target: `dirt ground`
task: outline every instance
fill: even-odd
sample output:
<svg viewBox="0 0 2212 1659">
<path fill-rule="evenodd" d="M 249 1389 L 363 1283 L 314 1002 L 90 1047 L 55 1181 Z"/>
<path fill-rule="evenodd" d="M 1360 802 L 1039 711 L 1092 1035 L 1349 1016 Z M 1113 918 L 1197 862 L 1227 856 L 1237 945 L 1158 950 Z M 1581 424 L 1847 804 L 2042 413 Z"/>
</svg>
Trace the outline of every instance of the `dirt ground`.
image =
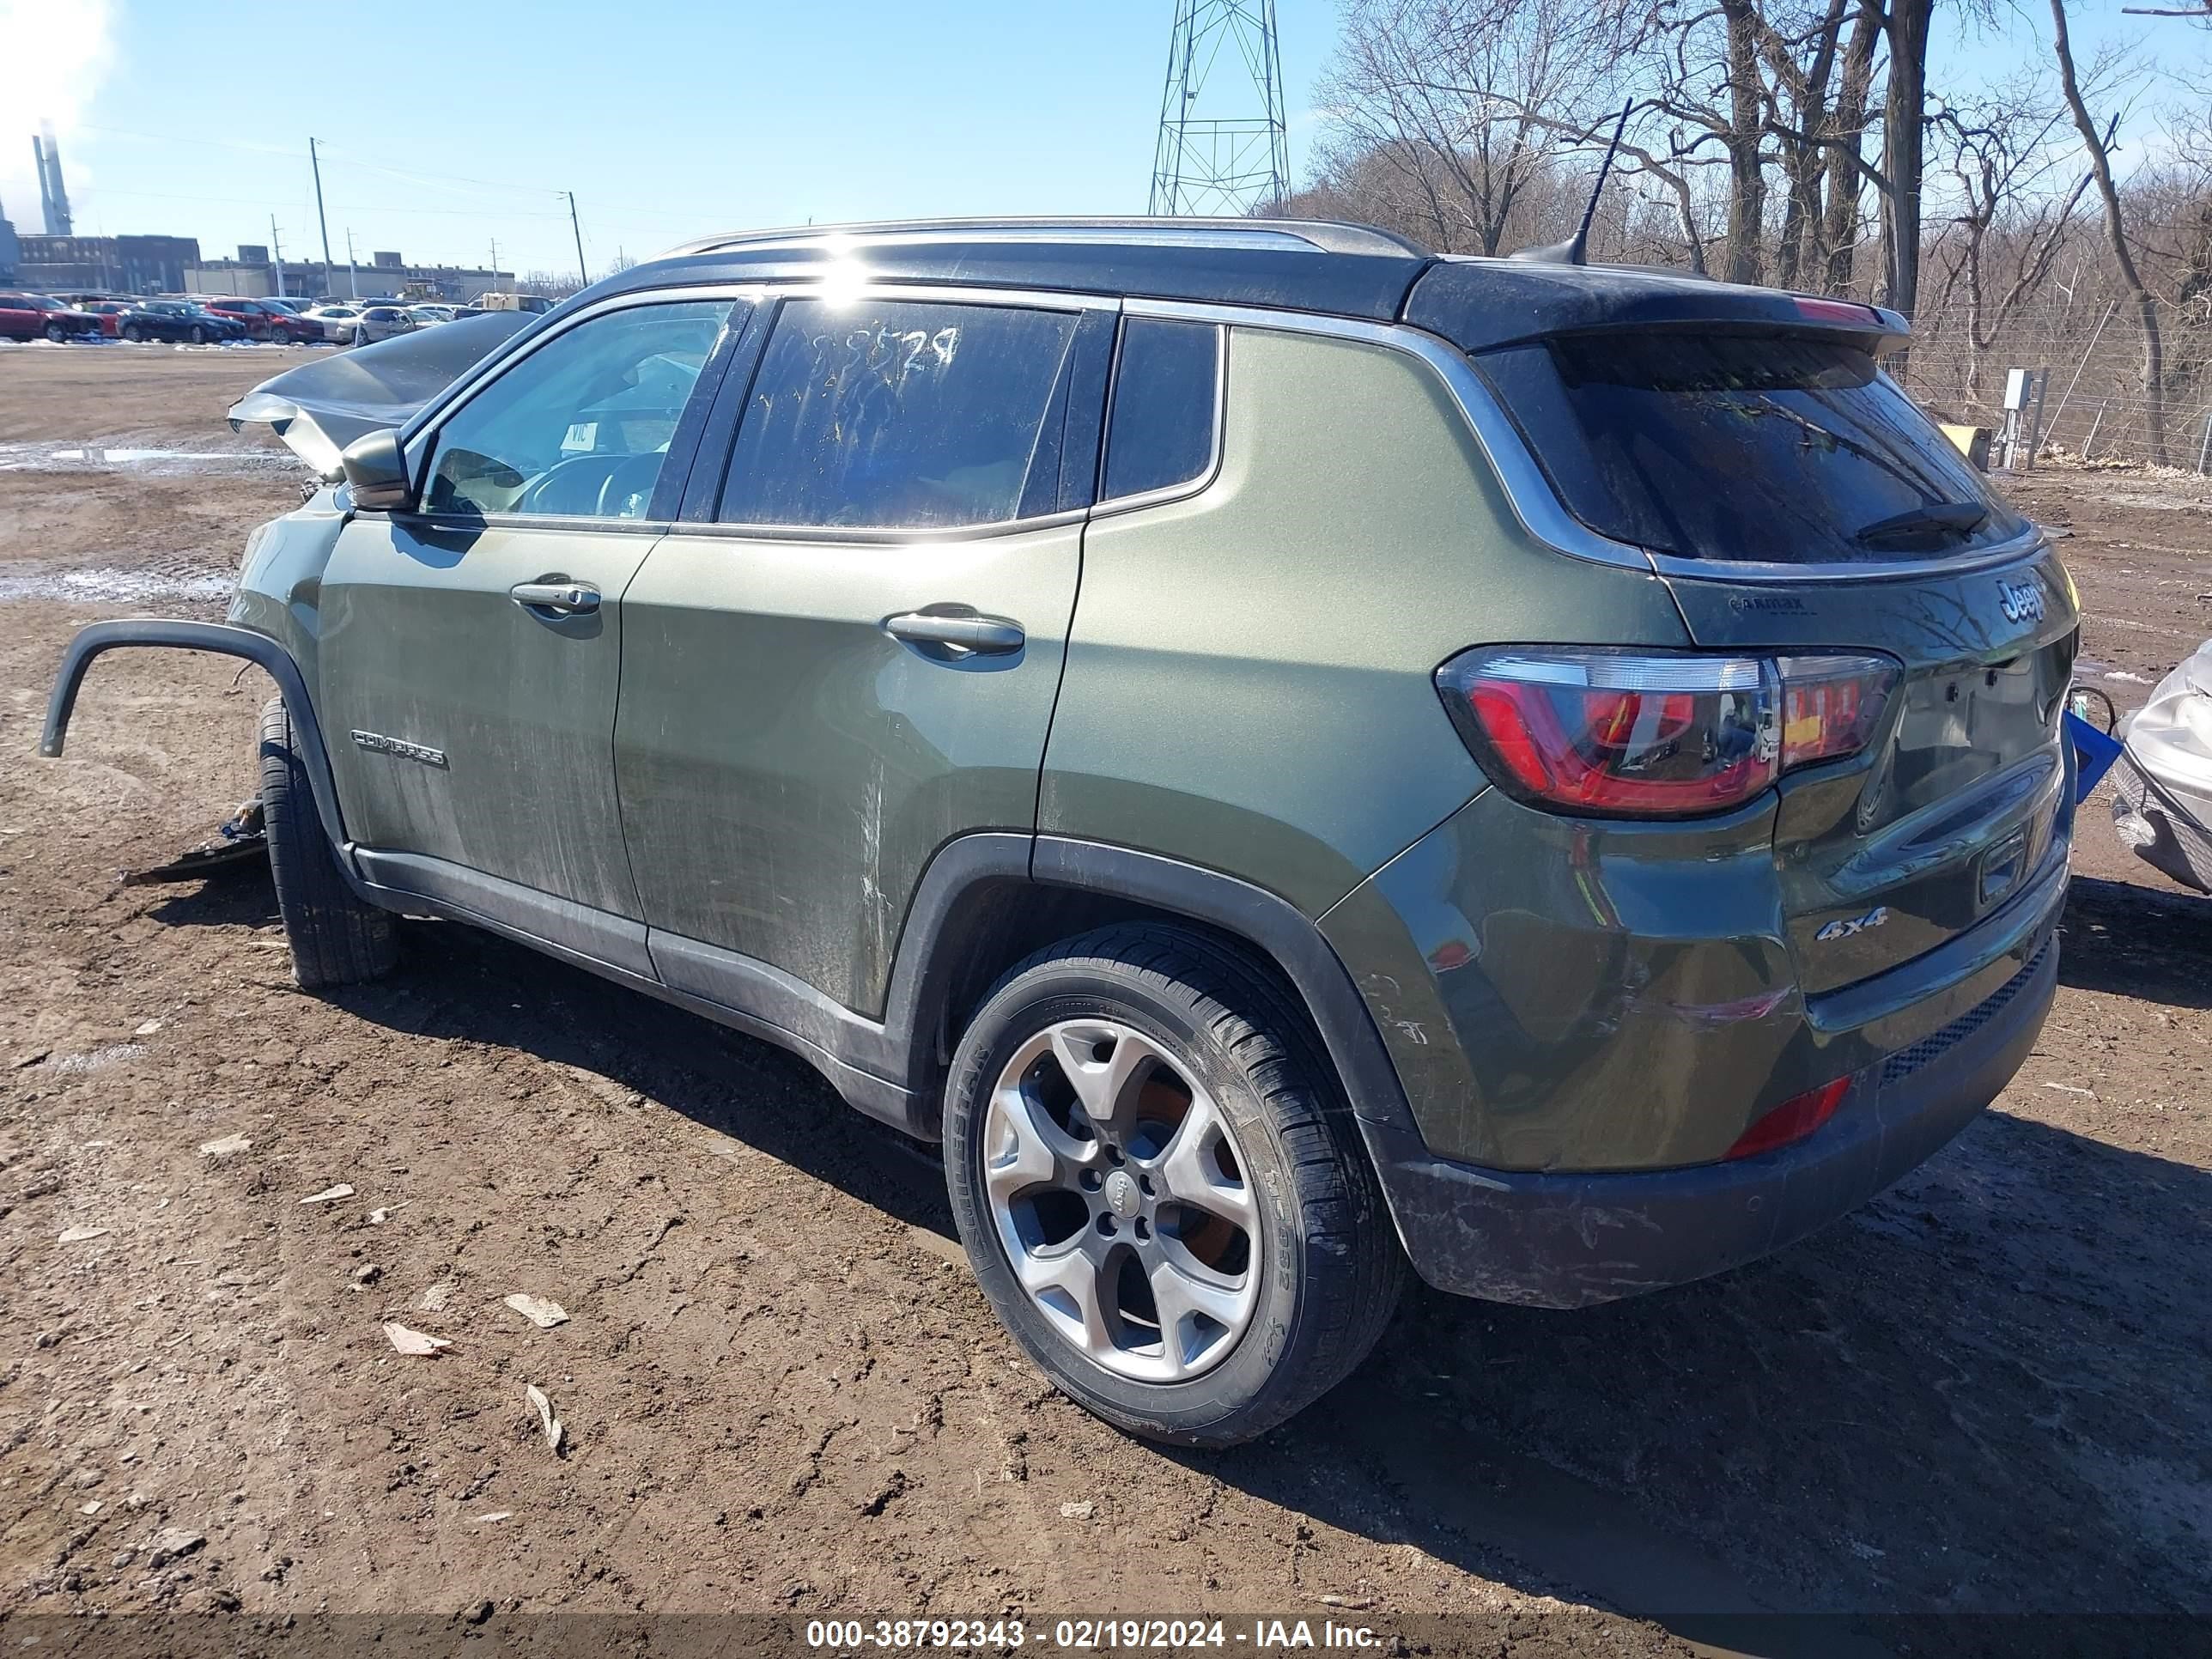
<svg viewBox="0 0 2212 1659">
<path fill-rule="evenodd" d="M 216 617 L 247 530 L 295 501 L 297 473 L 268 441 L 228 434 L 223 407 L 281 364 L 275 351 L 25 347 L 0 353 L 0 1616 L 235 1609 L 269 1627 L 322 1613 L 423 1615 L 491 1631 L 550 1612 L 911 1615 L 1269 1613 L 1364 1621 L 1442 1652 L 1930 1651 L 1966 1645 L 1964 1620 L 1915 1638 L 1883 1615 L 2191 1614 L 2156 1645 L 2175 1652 L 2212 1626 L 2212 902 L 2183 895 L 2116 846 L 2101 800 L 2084 809 L 2057 1007 L 2027 1070 L 1983 1121 L 1895 1190 L 1803 1245 L 1702 1285 L 1578 1314 L 1523 1311 L 1416 1293 L 1357 1377 L 1265 1442 L 1223 1455 L 1165 1453 L 1122 1437 L 1057 1396 L 1000 1334 L 962 1263 L 933 1164 L 847 1111 L 799 1061 L 482 934 L 418 924 L 389 982 L 326 998 L 294 989 L 266 880 L 148 889 L 116 879 L 203 837 L 251 787 L 251 733 L 266 684 L 218 659 L 125 652 L 94 669 L 62 762 L 35 759 L 36 728 L 63 643 L 84 622 L 140 611 Z M 2087 668 L 2124 708 L 2212 629 L 2212 483 L 2045 470 L 2008 487 L 2066 541 L 2087 611 Z M 540 1330 L 502 1305 L 516 1291 L 558 1300 L 569 1322 Z M 434 1359 L 394 1354 L 384 1321 L 452 1339 Z M 2069 1627 L 2074 1650 L 2148 1650 L 2094 1620 Z M 546 1390 L 567 1436 L 554 1455 L 524 1391 Z M 1987 1626 L 1995 1652 L 2052 1626 Z"/>
</svg>

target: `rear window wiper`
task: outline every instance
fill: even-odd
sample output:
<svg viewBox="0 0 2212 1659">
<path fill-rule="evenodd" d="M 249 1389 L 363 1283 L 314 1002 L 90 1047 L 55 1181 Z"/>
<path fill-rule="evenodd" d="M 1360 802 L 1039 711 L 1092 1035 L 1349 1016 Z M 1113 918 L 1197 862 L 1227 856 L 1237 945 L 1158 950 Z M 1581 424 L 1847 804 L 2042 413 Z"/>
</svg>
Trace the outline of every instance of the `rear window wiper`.
<svg viewBox="0 0 2212 1659">
<path fill-rule="evenodd" d="M 1869 524 L 1854 532 L 1854 539 L 1863 544 L 1947 534 L 1969 535 L 1989 517 L 1989 508 L 1982 503 L 1961 502 L 1929 502 Z"/>
</svg>

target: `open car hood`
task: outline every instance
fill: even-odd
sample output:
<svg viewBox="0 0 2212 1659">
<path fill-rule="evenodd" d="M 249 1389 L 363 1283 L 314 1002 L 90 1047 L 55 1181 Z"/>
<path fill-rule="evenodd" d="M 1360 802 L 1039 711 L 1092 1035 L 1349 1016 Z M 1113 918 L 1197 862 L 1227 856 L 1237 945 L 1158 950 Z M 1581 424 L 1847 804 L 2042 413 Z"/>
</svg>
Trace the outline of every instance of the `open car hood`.
<svg viewBox="0 0 2212 1659">
<path fill-rule="evenodd" d="M 356 438 L 374 429 L 401 427 L 432 398 L 538 318 L 533 313 L 499 312 L 465 318 L 322 357 L 271 378 L 232 405 L 227 416 L 234 431 L 250 424 L 266 424 L 315 471 L 325 478 L 337 477 L 341 452 Z"/>
</svg>

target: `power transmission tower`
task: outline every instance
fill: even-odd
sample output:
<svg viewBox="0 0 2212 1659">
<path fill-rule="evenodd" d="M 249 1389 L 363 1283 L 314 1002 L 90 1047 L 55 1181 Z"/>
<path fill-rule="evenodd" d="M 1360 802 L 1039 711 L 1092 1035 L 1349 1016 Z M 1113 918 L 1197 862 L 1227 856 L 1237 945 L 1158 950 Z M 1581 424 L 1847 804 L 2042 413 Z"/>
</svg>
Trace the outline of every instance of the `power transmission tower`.
<svg viewBox="0 0 2212 1659">
<path fill-rule="evenodd" d="M 1154 215 L 1239 216 L 1278 206 L 1289 192 L 1290 176 L 1274 0 L 1178 0 L 1164 90 L 1150 209 Z"/>
</svg>

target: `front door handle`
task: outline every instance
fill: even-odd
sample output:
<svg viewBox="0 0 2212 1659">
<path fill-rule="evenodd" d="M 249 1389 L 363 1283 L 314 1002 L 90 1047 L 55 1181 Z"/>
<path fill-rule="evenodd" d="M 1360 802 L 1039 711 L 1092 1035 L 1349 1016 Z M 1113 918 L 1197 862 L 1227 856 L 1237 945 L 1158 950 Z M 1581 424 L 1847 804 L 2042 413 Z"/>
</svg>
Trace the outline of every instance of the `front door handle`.
<svg viewBox="0 0 2212 1659">
<path fill-rule="evenodd" d="M 958 654 L 1008 654 L 1023 649 L 1026 635 L 1019 623 L 1007 618 L 983 616 L 964 609 L 959 611 L 924 611 L 897 614 L 888 617 L 882 625 L 894 637 L 910 643 L 938 645 Z"/>
<path fill-rule="evenodd" d="M 517 583 L 508 590 L 511 599 L 527 609 L 566 616 L 592 614 L 599 609 L 602 595 L 598 589 L 584 582 L 562 580 Z"/>
</svg>

